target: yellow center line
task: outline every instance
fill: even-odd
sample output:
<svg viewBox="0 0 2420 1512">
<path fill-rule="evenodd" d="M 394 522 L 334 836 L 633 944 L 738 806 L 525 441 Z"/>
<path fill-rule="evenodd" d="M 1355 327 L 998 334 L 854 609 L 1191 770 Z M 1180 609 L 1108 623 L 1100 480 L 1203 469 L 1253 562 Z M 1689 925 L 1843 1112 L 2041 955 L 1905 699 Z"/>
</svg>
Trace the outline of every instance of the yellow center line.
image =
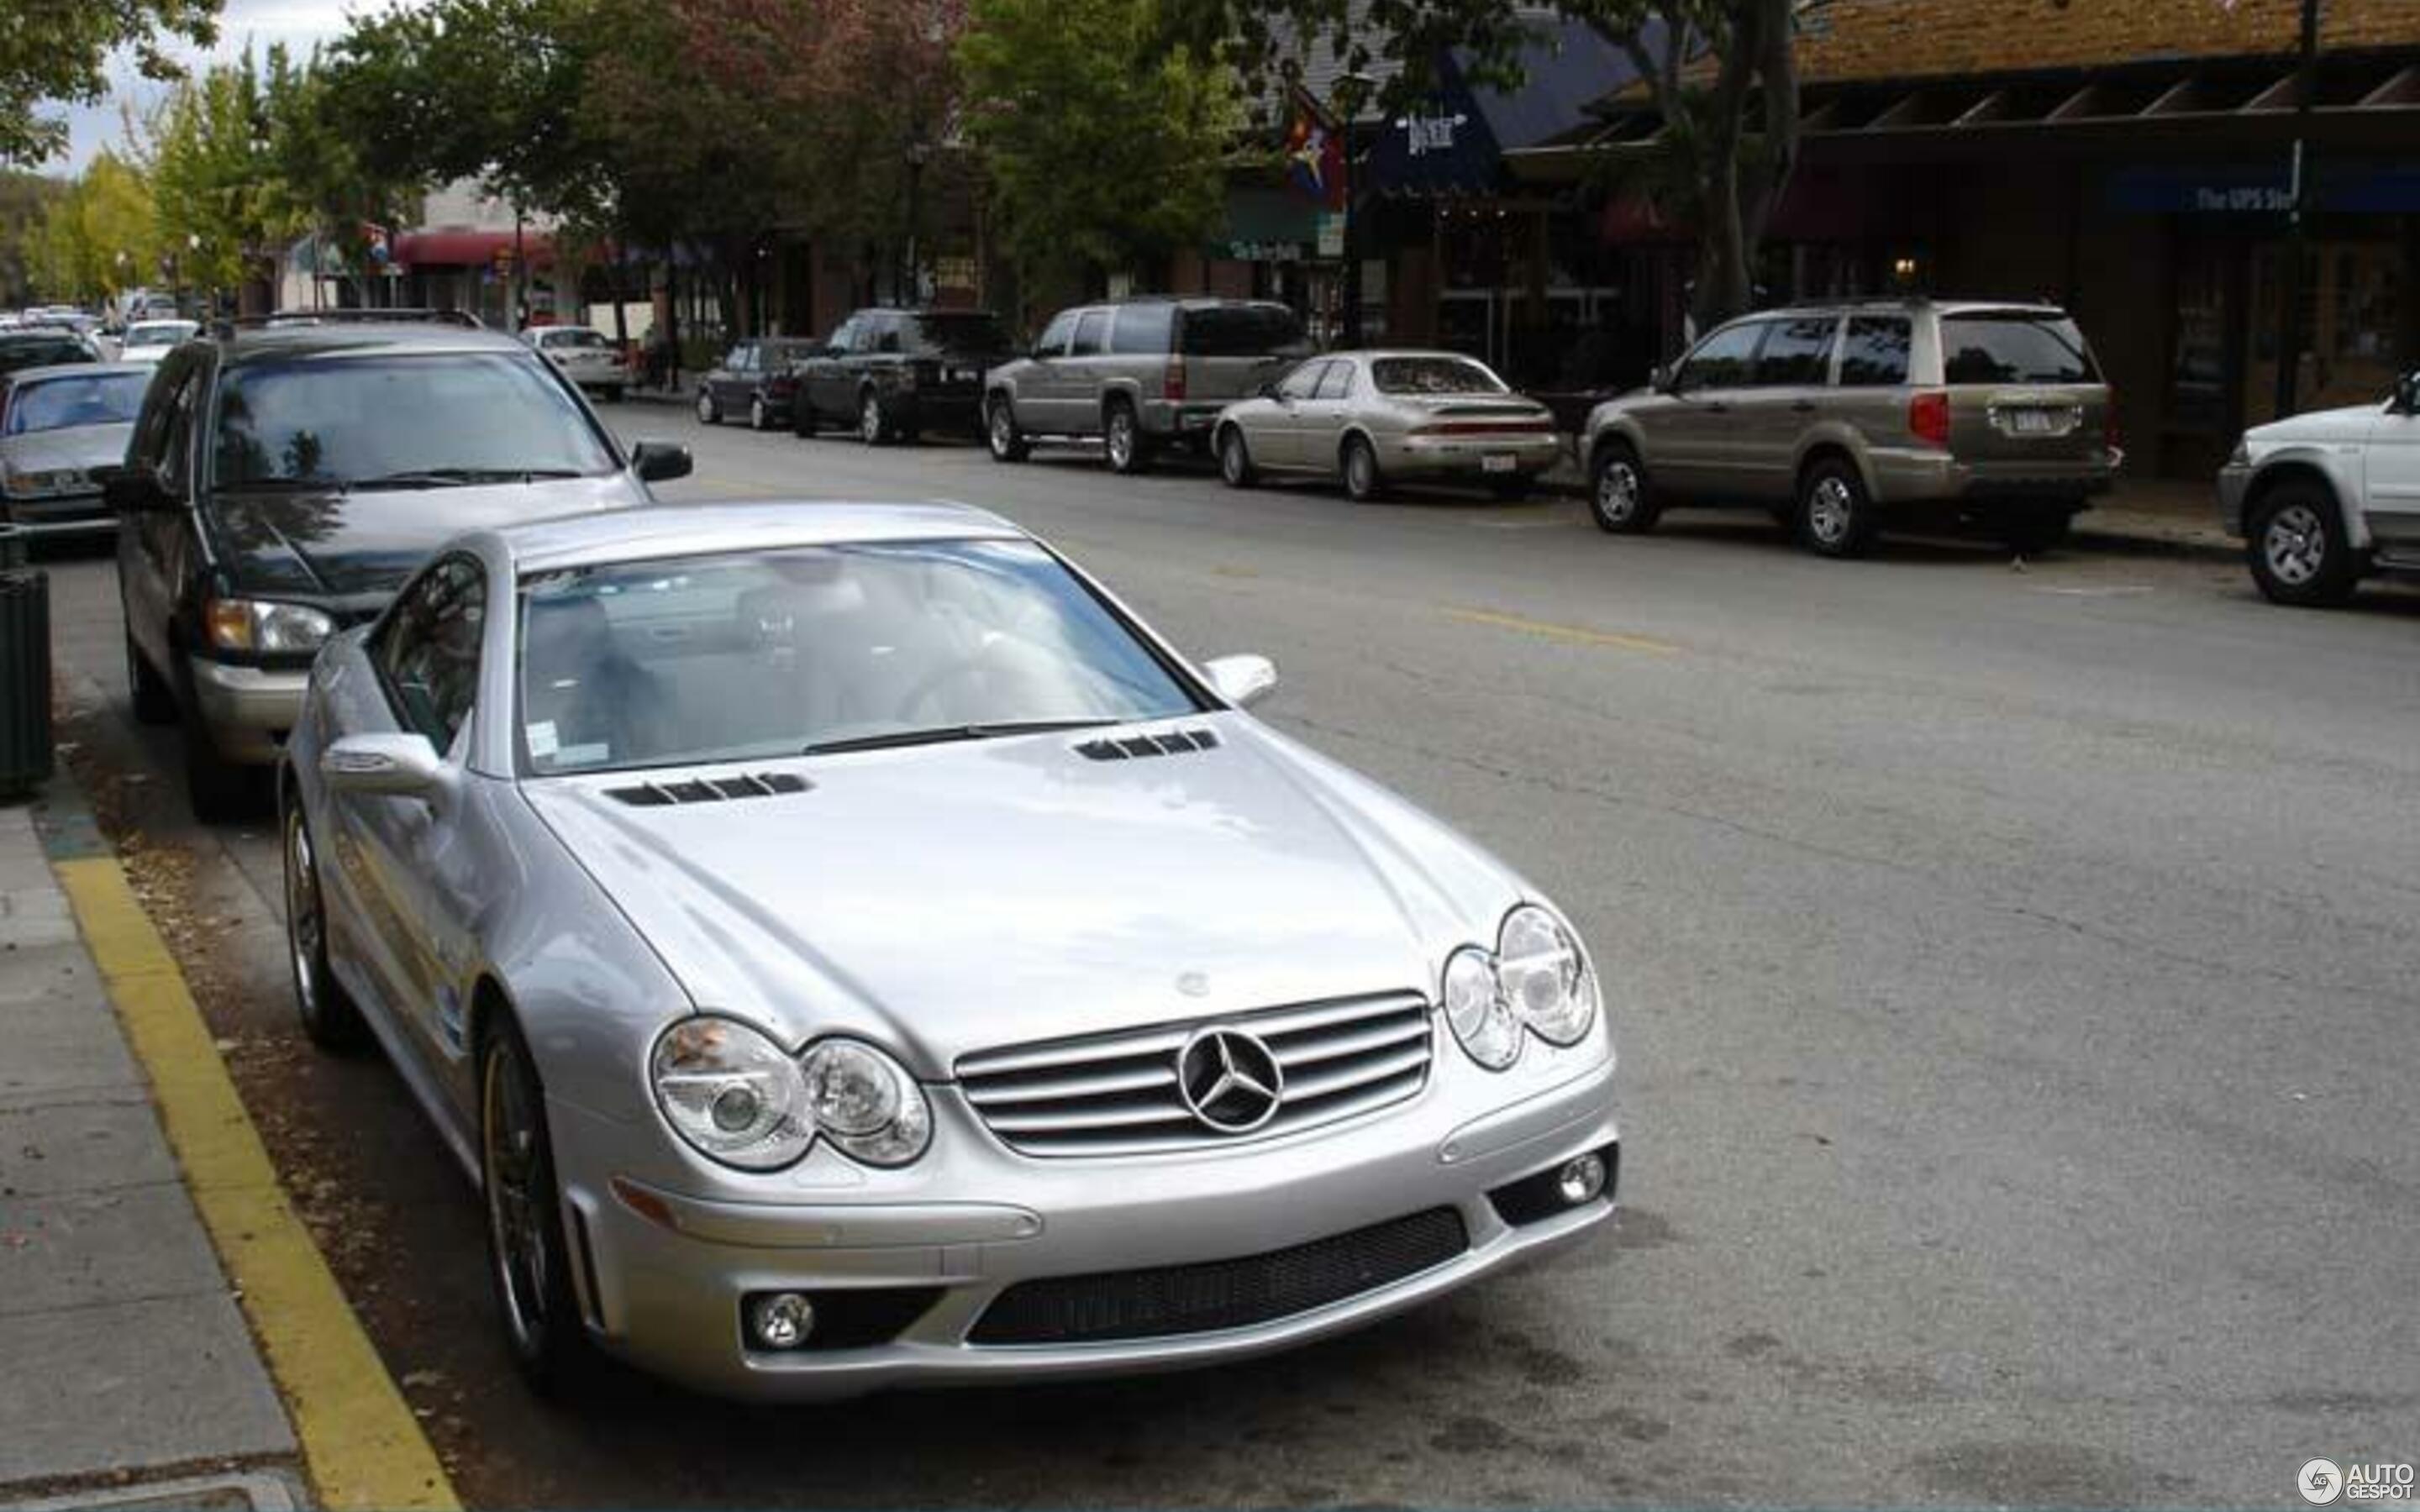
<svg viewBox="0 0 2420 1512">
<path fill-rule="evenodd" d="M 1543 622 L 1489 610 L 1450 608 L 1444 611 L 1449 618 L 1466 623 L 1482 625 L 1571 643 L 1607 646 L 1658 655 L 1675 655 L 1683 649 L 1678 644 L 1651 637 L 1597 630 L 1585 627 Z"/>
<path fill-rule="evenodd" d="M 135 897 L 115 857 L 59 859 L 54 865 L 132 1046 L 149 1078 L 164 1131 L 187 1179 L 188 1187 L 284 1394 L 322 1506 L 450 1512 L 459 1505 L 439 1459 L 283 1189 L 181 974 Z"/>
</svg>

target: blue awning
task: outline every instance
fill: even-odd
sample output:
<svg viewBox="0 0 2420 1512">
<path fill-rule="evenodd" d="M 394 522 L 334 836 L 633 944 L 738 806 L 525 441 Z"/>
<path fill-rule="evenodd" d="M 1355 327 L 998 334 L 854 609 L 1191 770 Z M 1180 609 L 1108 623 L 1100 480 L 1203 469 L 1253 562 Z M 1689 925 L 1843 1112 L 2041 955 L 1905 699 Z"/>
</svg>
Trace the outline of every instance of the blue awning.
<svg viewBox="0 0 2420 1512">
<path fill-rule="evenodd" d="M 1573 19 L 1541 23 L 1534 39 L 1518 50 L 1522 85 L 1509 91 L 1473 86 L 1466 77 L 1466 55 L 1456 52 L 1440 60 L 1435 94 L 1416 108 L 1397 112 L 1377 124 L 1366 168 L 1369 185 L 1379 193 L 1415 197 L 1493 193 L 1506 185 L 1501 153 L 1556 138 L 1589 120 L 1590 104 L 1628 85 L 1637 75 L 1626 54 L 1590 24 Z M 1649 26 L 1643 39 L 1652 52 L 1661 48 L 1661 23 Z"/>
</svg>

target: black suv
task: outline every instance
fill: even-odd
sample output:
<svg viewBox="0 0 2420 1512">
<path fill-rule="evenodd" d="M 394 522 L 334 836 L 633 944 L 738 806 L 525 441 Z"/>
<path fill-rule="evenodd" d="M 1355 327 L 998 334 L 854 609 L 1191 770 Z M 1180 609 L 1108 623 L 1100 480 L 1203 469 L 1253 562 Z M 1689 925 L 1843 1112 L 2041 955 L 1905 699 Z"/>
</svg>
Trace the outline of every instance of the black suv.
<svg viewBox="0 0 2420 1512">
<path fill-rule="evenodd" d="M 330 321 L 228 330 L 185 343 L 162 363 L 135 423 L 124 467 L 107 472 L 103 497 L 124 518 L 117 557 L 128 671 L 137 718 L 155 723 L 184 720 L 188 789 L 197 817 L 232 818 L 264 795 L 262 780 L 297 717 L 310 663 L 330 634 L 375 616 L 407 575 L 446 539 L 467 529 L 652 501 L 646 483 L 686 475 L 692 464 L 685 447 L 643 441 L 625 453 L 571 384 L 537 353 L 511 337 L 452 325 Z"/>
<path fill-rule="evenodd" d="M 824 345 L 793 363 L 792 424 L 798 436 L 811 436 L 828 420 L 850 426 L 869 446 L 938 429 L 973 437 L 979 433 L 979 402 L 985 372 L 1007 359 L 1015 347 L 996 316 L 978 309 L 873 308 L 857 311 L 841 323 Z"/>
</svg>

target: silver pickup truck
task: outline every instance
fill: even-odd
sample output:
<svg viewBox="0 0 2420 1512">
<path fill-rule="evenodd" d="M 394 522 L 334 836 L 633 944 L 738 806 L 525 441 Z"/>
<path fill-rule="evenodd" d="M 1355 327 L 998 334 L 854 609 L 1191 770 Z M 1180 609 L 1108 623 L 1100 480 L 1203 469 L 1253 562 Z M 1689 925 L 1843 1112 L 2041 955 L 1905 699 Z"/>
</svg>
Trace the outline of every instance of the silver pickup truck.
<svg viewBox="0 0 2420 1512">
<path fill-rule="evenodd" d="M 2295 416 L 2248 429 L 2217 480 L 2222 520 L 2230 533 L 2247 540 L 2247 565 L 2257 585 L 2271 601 L 2298 606 L 2333 606 L 2350 599 L 2362 577 L 2377 571 L 2420 571 L 2420 369 L 2403 376 L 2386 401 Z"/>
</svg>

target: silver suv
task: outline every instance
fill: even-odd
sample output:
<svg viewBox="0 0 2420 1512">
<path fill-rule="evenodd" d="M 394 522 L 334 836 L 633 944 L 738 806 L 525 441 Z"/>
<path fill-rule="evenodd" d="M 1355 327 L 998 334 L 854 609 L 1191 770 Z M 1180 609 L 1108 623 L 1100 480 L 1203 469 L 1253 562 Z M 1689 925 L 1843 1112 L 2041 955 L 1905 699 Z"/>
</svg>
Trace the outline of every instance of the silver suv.
<svg viewBox="0 0 2420 1512">
<path fill-rule="evenodd" d="M 1648 388 L 1597 407 L 1585 434 L 1594 518 L 1608 532 L 1642 532 L 1672 504 L 1740 504 L 1771 509 L 1811 551 L 1837 558 L 1861 554 L 1886 524 L 1978 523 L 2022 552 L 2056 545 L 2091 495 L 2107 489 L 2120 460 L 2111 393 L 2083 336 L 2067 314 L 2048 305 L 1896 299 L 1797 306 L 1755 314 L 1715 328 L 1671 370 L 1657 370 Z"/>
<path fill-rule="evenodd" d="M 1281 303 L 1204 298 L 1149 297 L 1064 309 L 1050 321 L 1030 353 L 989 371 L 985 381 L 985 429 L 991 455 L 1002 462 L 1022 461 L 1035 439 L 1099 440 L 1110 465 L 1121 473 L 1143 471 L 1160 447 L 1178 442 L 1203 450 L 1217 414 L 1230 402 L 1255 394 L 1312 350 L 1296 315 Z"/>
</svg>

